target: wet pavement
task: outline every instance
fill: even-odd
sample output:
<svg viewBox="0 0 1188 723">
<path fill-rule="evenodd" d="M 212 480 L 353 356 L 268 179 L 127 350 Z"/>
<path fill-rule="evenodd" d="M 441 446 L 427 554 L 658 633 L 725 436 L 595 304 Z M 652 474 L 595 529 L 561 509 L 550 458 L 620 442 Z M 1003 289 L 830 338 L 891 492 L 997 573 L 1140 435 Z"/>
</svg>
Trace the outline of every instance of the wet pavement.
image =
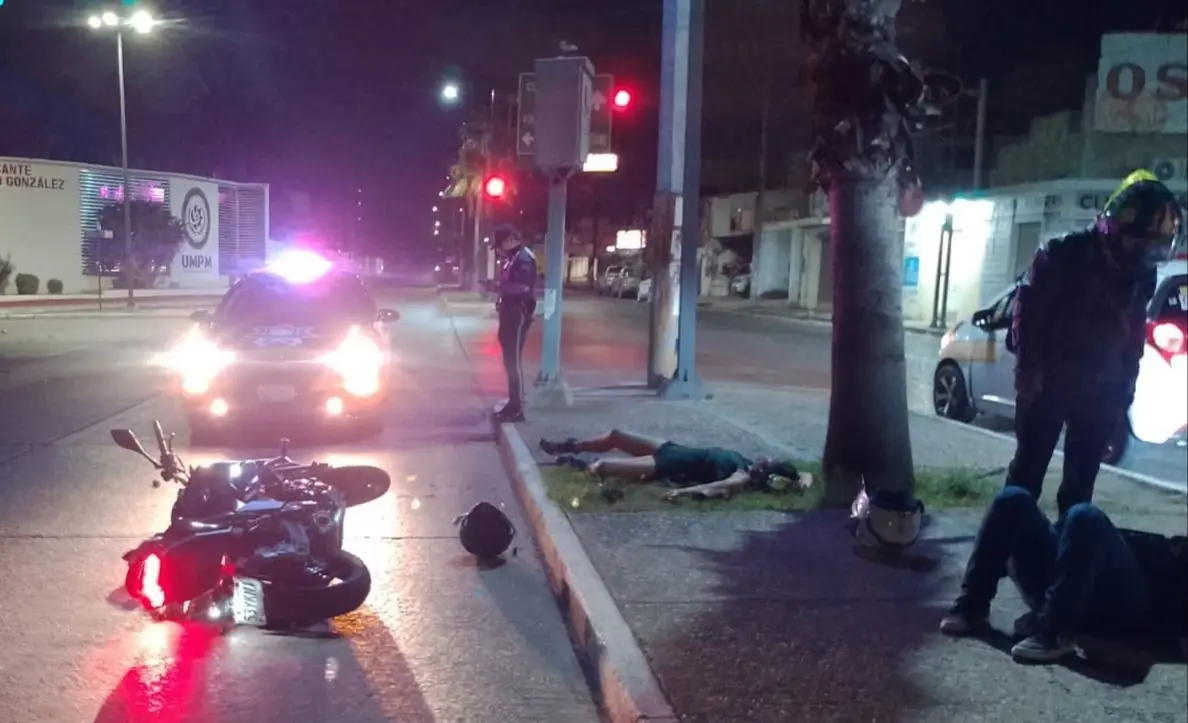
<svg viewBox="0 0 1188 723">
<path fill-rule="evenodd" d="M 335 621 L 333 637 L 296 638 L 243 629 L 215 638 L 203 629 L 151 622 L 129 607 L 123 592 L 123 551 L 166 524 L 173 491 L 151 488 L 148 465 L 111 444 L 108 429 L 126 426 L 147 437 L 154 417 L 176 432 L 187 462 L 275 453 L 275 448 L 188 448 L 184 421 L 163 391 L 166 378 L 147 361 L 185 328 L 177 319 L 41 319 L 0 321 L 0 473 L 0 569 L 6 581 L 0 593 L 0 720 L 27 723 L 108 723 L 146 721 L 210 723 L 424 721 L 597 721 L 597 714 L 497 453 L 484 412 L 493 401 L 482 394 L 450 325 L 431 296 L 422 293 L 394 304 L 404 316 L 391 330 L 398 368 L 385 433 L 371 440 L 298 447 L 294 457 L 380 465 L 392 475 L 393 489 L 381 499 L 348 511 L 346 547 L 370 565 L 374 588 L 363 610 Z M 452 519 L 480 499 L 503 506 L 520 530 L 516 554 L 498 569 L 480 570 L 457 544 Z"/>
<path fill-rule="evenodd" d="M 827 323 L 699 308 L 697 371 L 709 383 L 729 382 L 828 390 L 830 382 L 831 329 Z M 566 292 L 562 358 L 564 373 L 573 386 L 584 386 L 592 380 L 643 383 L 647 364 L 648 305 L 630 300 L 603 299 L 584 292 Z M 904 335 L 909 407 L 920 414 L 932 415 L 932 382 L 940 339 L 932 334 L 910 332 Z M 1162 480 L 1188 490 L 1188 448 L 1137 444 L 1124 466 L 1127 470 Z M 481 336 L 480 353 L 499 353 L 494 338 L 491 304 L 454 304 L 461 327 Z M 535 374 L 539 357 L 540 319 L 530 331 L 525 355 L 529 372 Z M 984 429 L 1010 435 L 1011 423 L 983 417 L 974 423 Z M 500 389 L 498 380 L 493 380 L 493 389 Z"/>
</svg>

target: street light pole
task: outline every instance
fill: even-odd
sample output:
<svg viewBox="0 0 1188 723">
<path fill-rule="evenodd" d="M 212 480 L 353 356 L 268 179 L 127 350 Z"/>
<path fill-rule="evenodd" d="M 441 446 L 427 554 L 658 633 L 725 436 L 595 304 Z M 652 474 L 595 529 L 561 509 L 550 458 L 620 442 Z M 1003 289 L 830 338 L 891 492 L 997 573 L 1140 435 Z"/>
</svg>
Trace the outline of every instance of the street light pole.
<svg viewBox="0 0 1188 723">
<path fill-rule="evenodd" d="M 125 254 L 125 260 L 121 267 L 130 269 L 125 275 L 127 286 L 127 306 L 132 309 L 135 305 L 134 290 L 134 281 L 135 267 L 131 265 L 133 254 L 131 214 L 131 190 L 128 145 L 124 57 L 123 29 L 116 29 L 121 135 L 121 143 L 123 182 L 123 194 L 122 192 Z M 102 275 L 98 283 L 102 286 Z"/>
</svg>

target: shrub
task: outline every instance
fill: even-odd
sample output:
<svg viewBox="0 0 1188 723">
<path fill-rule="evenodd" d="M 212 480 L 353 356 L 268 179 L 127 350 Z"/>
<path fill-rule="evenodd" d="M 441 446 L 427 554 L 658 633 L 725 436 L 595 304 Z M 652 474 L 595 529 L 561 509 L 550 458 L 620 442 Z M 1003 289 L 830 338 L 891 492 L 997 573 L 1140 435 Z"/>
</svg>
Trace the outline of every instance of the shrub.
<svg viewBox="0 0 1188 723">
<path fill-rule="evenodd" d="M 18 294 L 23 295 L 34 295 L 38 293 L 40 282 L 40 278 L 32 274 L 21 273 L 16 275 L 15 280 L 15 284 Z"/>
<path fill-rule="evenodd" d="M 55 278 L 47 281 L 47 292 L 50 294 L 61 294 L 63 291 L 63 282 L 60 280 Z"/>
<path fill-rule="evenodd" d="M 15 267 L 11 260 L 10 256 L 7 255 L 0 259 L 0 295 L 4 295 L 9 284 L 10 279 L 15 269 Z"/>
</svg>

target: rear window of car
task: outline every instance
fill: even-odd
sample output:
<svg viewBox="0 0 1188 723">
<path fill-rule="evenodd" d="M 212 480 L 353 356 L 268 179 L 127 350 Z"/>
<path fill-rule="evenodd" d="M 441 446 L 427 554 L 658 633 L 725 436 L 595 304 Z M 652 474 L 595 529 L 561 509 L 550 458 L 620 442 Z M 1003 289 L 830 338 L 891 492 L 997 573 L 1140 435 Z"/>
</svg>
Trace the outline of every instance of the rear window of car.
<svg viewBox="0 0 1188 723">
<path fill-rule="evenodd" d="M 272 276 L 259 276 L 245 280 L 227 295 L 220 310 L 223 319 L 232 324 L 273 324 L 301 322 L 366 320 L 374 317 L 377 311 L 375 303 L 361 282 L 352 278 L 333 279 L 309 284 L 292 284 Z"/>
<path fill-rule="evenodd" d="M 1188 276 L 1180 275 L 1171 278 L 1164 284 L 1163 288 L 1156 296 L 1154 300 L 1156 307 L 1154 315 L 1155 319 L 1160 322 L 1173 321 L 1183 324 L 1188 323 Z"/>
</svg>

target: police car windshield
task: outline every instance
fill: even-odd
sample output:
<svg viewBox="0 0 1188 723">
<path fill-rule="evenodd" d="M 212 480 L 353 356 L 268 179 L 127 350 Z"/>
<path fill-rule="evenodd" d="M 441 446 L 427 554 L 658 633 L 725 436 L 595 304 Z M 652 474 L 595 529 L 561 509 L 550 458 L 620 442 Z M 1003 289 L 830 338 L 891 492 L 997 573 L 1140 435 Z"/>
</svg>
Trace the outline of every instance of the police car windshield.
<svg viewBox="0 0 1188 723">
<path fill-rule="evenodd" d="M 259 277 L 246 281 L 227 295 L 222 312 L 223 320 L 234 325 L 265 325 L 289 323 L 336 323 L 363 322 L 375 319 L 376 306 L 364 287 L 356 279 L 333 279 L 311 284 L 299 285 L 270 277 Z"/>
</svg>

